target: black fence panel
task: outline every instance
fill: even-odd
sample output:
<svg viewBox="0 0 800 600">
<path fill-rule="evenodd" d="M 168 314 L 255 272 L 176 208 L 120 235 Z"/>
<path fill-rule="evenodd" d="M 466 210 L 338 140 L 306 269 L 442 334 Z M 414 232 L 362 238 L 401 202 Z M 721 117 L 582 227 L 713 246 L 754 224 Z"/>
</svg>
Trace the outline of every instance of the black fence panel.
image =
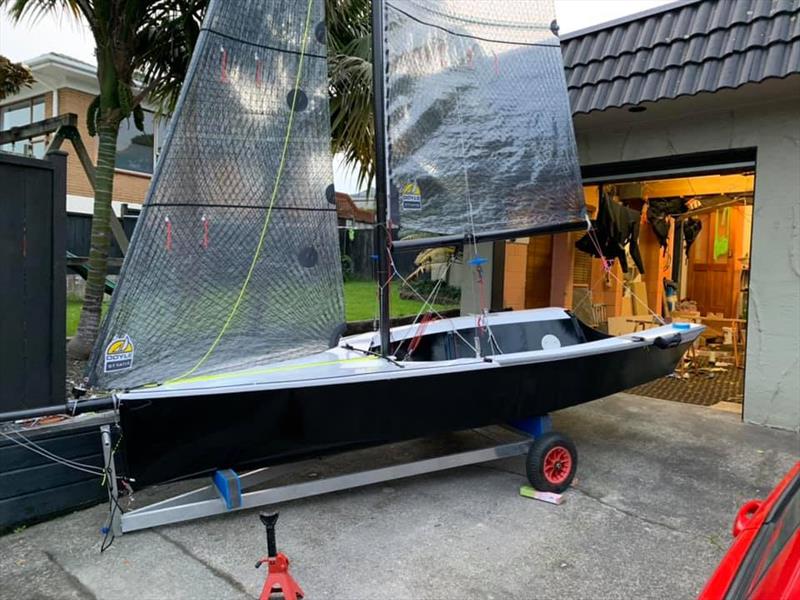
<svg viewBox="0 0 800 600">
<path fill-rule="evenodd" d="M 45 161 L 0 152 L 0 412 L 33 408 L 64 403 L 65 399 L 65 255 L 64 232 L 66 196 L 66 153 L 52 152 Z"/>
<path fill-rule="evenodd" d="M 78 257 L 88 257 L 90 248 L 92 215 L 80 213 L 67 213 L 66 220 L 66 251 Z M 132 213 L 123 215 L 122 223 L 126 236 L 130 239 L 136 224 L 138 213 Z M 114 258 L 122 258 L 123 255 L 116 241 L 112 235 L 109 257 Z"/>
<path fill-rule="evenodd" d="M 40 521 L 48 517 L 99 503 L 108 498 L 106 489 L 101 483 L 101 477 L 64 466 L 22 447 L 6 438 L 0 437 L 0 534 L 19 525 Z M 27 431 L 25 436 L 53 454 L 101 469 L 104 465 L 99 424 L 74 426 L 60 424 Z M 11 433 L 11 437 L 21 441 L 15 434 Z"/>
</svg>

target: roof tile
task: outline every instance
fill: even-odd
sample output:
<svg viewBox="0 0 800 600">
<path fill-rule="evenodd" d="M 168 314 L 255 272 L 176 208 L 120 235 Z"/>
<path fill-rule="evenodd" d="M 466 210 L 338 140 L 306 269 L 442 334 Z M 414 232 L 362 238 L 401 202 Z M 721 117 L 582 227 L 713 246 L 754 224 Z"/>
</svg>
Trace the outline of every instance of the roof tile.
<svg viewBox="0 0 800 600">
<path fill-rule="evenodd" d="M 781 77 L 800 72 L 800 0 L 699 0 L 636 19 L 562 40 L 562 50 L 573 113 L 580 113 L 735 87 L 773 77 Z"/>
</svg>

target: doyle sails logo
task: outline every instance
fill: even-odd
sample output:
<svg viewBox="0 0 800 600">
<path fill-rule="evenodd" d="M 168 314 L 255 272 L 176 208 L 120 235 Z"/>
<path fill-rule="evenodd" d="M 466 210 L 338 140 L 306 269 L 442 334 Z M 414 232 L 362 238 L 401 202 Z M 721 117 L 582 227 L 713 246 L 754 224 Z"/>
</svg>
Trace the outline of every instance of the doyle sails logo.
<svg viewBox="0 0 800 600">
<path fill-rule="evenodd" d="M 419 186 L 415 183 L 409 183 L 404 186 L 400 195 L 400 202 L 402 210 L 421 210 L 421 192 Z"/>
<path fill-rule="evenodd" d="M 104 372 L 108 373 L 113 372 L 130 369 L 132 365 L 134 354 L 134 345 L 130 337 L 127 334 L 120 337 L 114 337 L 111 342 L 107 345 L 104 355 Z"/>
</svg>

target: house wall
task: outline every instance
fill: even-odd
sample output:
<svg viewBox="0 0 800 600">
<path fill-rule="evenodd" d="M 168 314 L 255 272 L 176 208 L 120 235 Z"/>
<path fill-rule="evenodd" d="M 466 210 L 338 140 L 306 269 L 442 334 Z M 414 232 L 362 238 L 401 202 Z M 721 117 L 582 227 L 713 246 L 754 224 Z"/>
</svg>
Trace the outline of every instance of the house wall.
<svg viewBox="0 0 800 600">
<path fill-rule="evenodd" d="M 97 155 L 96 140 L 89 135 L 86 125 L 86 113 L 92 98 L 89 94 L 69 89 L 59 89 L 58 94 L 58 100 L 59 114 L 74 113 L 78 115 L 78 129 L 84 144 L 91 159 L 95 163 Z M 92 187 L 70 142 L 63 144 L 63 148 L 68 154 L 67 194 L 86 197 L 93 197 L 94 193 Z"/>
<path fill-rule="evenodd" d="M 505 259 L 503 285 L 503 307 L 521 310 L 526 308 L 526 278 L 528 254 L 528 241 L 526 237 L 522 240 L 512 240 L 507 242 L 505 248 Z"/>
<path fill-rule="evenodd" d="M 476 282 L 477 275 L 474 267 L 470 266 L 469 262 L 477 256 L 471 245 L 464 248 L 463 264 L 456 264 L 451 267 L 449 283 L 456 286 L 460 286 L 462 291 L 461 295 L 460 310 L 461 315 L 473 315 L 480 314 L 484 307 L 481 301 L 481 295 L 488 306 L 492 296 L 493 268 L 493 242 L 486 242 L 477 244 L 477 255 L 488 261 L 482 266 L 483 278 L 483 293 L 481 294 L 480 287 Z"/>
<path fill-rule="evenodd" d="M 525 308 L 541 308 L 550 306 L 551 286 L 553 259 L 553 235 L 530 237 L 527 247 L 527 255 L 525 275 Z"/>
<path fill-rule="evenodd" d="M 90 136 L 86 124 L 86 113 L 94 96 L 85 92 L 68 88 L 62 88 L 58 90 L 59 98 L 58 104 L 60 113 L 74 113 L 78 115 L 78 127 L 84 144 L 93 162 L 97 160 L 97 139 Z M 114 200 L 119 202 L 138 203 L 143 203 L 150 181 L 150 176 L 117 171 L 114 180 Z M 70 143 L 65 143 L 62 148 L 69 153 L 68 166 L 67 191 L 68 195 L 89 198 L 93 198 L 94 192 L 75 152 Z M 50 111 L 47 116 L 52 116 Z"/>
<path fill-rule="evenodd" d="M 754 84 L 755 89 L 720 92 L 655 103 L 647 112 L 634 114 L 618 109 L 575 117 L 575 122 L 581 165 L 589 165 L 737 148 L 757 147 L 757 161 L 752 240 L 752 253 L 745 386 L 744 419 L 749 422 L 800 431 L 800 75 L 766 84 Z"/>
</svg>

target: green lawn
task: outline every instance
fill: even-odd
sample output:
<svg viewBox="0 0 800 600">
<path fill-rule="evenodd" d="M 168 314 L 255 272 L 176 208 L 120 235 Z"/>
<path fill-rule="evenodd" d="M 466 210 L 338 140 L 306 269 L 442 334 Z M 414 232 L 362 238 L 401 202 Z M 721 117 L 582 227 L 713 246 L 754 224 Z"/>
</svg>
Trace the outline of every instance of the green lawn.
<svg viewBox="0 0 800 600">
<path fill-rule="evenodd" d="M 358 321 L 374 319 L 376 312 L 376 290 L 374 282 L 360 281 L 351 281 L 344 284 L 346 319 L 350 321 Z M 396 317 L 417 314 L 423 302 L 401 299 L 399 295 L 399 285 L 393 285 L 391 289 L 391 316 Z M 82 302 L 71 298 L 67 303 L 66 328 L 68 337 L 74 335 L 77 329 Z M 440 311 L 452 307 L 445 305 L 434 305 L 436 309 Z M 104 314 L 108 306 L 107 302 L 104 306 Z"/>
<path fill-rule="evenodd" d="M 66 326 L 66 334 L 68 338 L 75 335 L 79 323 L 80 313 L 83 303 L 81 300 L 75 299 L 67 299 Z M 103 314 L 106 314 L 108 307 L 108 301 L 106 301 L 103 306 Z"/>
<path fill-rule="evenodd" d="M 355 321 L 375 319 L 377 307 L 376 285 L 372 282 L 364 281 L 352 281 L 344 283 L 345 309 L 347 321 Z M 397 317 L 409 315 L 416 315 L 422 305 L 421 301 L 408 300 L 399 298 L 399 285 L 392 285 L 390 304 L 392 317 Z M 439 311 L 453 307 L 438 304 L 433 307 Z"/>
</svg>

